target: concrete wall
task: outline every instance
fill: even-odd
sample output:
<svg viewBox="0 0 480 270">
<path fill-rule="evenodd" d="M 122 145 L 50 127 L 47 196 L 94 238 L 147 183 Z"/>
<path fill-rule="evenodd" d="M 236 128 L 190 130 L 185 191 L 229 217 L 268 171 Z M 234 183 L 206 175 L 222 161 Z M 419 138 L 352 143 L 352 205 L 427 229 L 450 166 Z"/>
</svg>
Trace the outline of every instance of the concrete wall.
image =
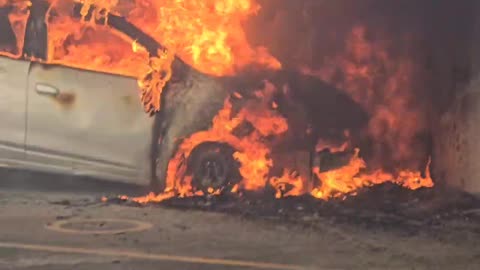
<svg viewBox="0 0 480 270">
<path fill-rule="evenodd" d="M 452 29 L 448 32 L 441 33 L 434 42 L 445 42 L 436 53 L 435 57 L 438 61 L 433 83 L 434 87 L 432 94 L 434 101 L 432 120 L 433 152 L 433 174 L 438 184 L 460 189 L 480 196 L 480 15 L 480 5 L 475 5 L 471 14 L 456 14 L 457 19 L 463 17 L 464 25 L 457 25 L 458 29 Z"/>
<path fill-rule="evenodd" d="M 437 181 L 444 181 L 448 186 L 457 188 L 480 195 L 480 76 L 468 86 L 468 90 L 458 97 L 456 97 L 455 101 L 449 110 L 441 116 L 434 137 L 433 160 L 434 158 L 434 175 Z"/>
</svg>

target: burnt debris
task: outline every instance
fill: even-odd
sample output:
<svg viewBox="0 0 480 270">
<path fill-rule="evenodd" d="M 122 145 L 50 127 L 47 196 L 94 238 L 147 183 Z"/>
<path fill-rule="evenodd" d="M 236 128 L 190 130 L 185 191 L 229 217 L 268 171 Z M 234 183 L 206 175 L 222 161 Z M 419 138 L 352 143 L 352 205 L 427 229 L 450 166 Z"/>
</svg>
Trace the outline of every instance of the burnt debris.
<svg viewBox="0 0 480 270">
<path fill-rule="evenodd" d="M 184 210 L 194 210 L 226 213 L 248 218 L 271 220 L 275 222 L 300 225 L 312 228 L 330 223 L 352 225 L 369 229 L 384 229 L 403 232 L 416 233 L 433 229 L 440 229 L 446 224 L 454 223 L 466 229 L 478 228 L 473 232 L 480 233 L 478 227 L 480 223 L 480 200 L 470 195 L 460 192 L 448 191 L 437 189 L 422 189 L 415 191 L 405 189 L 390 183 L 386 183 L 369 188 L 360 190 L 356 196 L 342 197 L 325 201 L 316 199 L 308 195 L 275 199 L 265 191 L 261 193 L 245 193 L 241 195 L 228 195 L 203 197 L 175 198 L 168 199 L 159 203 L 148 203 L 148 207 L 154 205 Z M 122 204 L 137 207 L 142 207 L 146 205 L 112 196 L 107 203 Z M 462 225 L 457 224 L 460 220 Z"/>
</svg>

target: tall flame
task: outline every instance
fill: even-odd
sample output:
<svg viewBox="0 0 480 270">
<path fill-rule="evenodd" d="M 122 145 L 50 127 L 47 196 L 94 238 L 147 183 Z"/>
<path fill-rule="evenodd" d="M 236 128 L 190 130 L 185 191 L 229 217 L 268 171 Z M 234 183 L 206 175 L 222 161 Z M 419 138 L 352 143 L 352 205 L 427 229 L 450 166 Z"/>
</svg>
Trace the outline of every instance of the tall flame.
<svg viewBox="0 0 480 270">
<path fill-rule="evenodd" d="M 179 55 L 182 59 L 197 69 L 206 73 L 214 75 L 221 75 L 232 74 L 238 69 L 252 63 L 264 64 L 274 68 L 280 67 L 280 63 L 263 48 L 252 48 L 247 40 L 243 25 L 249 17 L 257 13 L 260 7 L 254 0 L 155 0 L 149 1 L 135 0 L 135 7 L 125 15 L 131 21 L 156 39 Z"/>
<path fill-rule="evenodd" d="M 414 82 L 417 72 L 414 60 L 407 56 L 394 56 L 389 50 L 392 45 L 388 43 L 387 38 L 374 41 L 368 40 L 366 27 L 360 25 L 353 28 L 345 43 L 344 51 L 328 58 L 323 66 L 317 70 L 303 70 L 308 74 L 317 76 L 323 80 L 331 83 L 347 93 L 371 115 L 368 130 L 369 136 L 374 140 L 375 163 L 384 164 L 386 160 L 399 163 L 407 163 L 411 166 L 426 154 L 421 149 L 413 147 L 415 140 L 427 127 L 421 107 L 415 102 L 415 87 Z M 408 38 L 405 38 L 407 44 Z"/>
</svg>

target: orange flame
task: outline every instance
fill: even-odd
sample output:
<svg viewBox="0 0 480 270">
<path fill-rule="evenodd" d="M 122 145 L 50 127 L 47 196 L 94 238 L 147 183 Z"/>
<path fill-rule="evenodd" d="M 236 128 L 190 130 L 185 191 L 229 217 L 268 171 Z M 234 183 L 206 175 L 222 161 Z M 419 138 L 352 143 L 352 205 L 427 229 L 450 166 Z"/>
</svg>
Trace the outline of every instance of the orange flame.
<svg viewBox="0 0 480 270">
<path fill-rule="evenodd" d="M 306 181 L 299 175 L 295 171 L 291 171 L 285 168 L 282 177 L 272 177 L 269 182 L 269 183 L 276 191 L 275 197 L 278 199 L 283 197 L 294 196 L 298 196 L 306 193 Z M 290 188 L 287 186 L 291 186 Z"/>
<path fill-rule="evenodd" d="M 257 13 L 260 7 L 254 0 L 155 0 L 150 1 L 135 0 L 135 7 L 125 15 L 128 19 L 148 33 L 165 46 L 175 52 L 185 61 L 200 71 L 214 75 L 221 75 L 232 74 L 238 69 L 252 63 L 258 63 L 274 68 L 280 68 L 280 63 L 267 52 L 265 48 L 252 48 L 247 40 L 243 25 L 248 18 Z"/>
<path fill-rule="evenodd" d="M 389 158 L 392 162 L 406 163 L 410 166 L 418 165 L 413 163 L 424 158 L 425 153 L 412 146 L 418 134 L 427 128 L 426 121 L 423 117 L 422 110 L 415 102 L 414 82 L 416 69 L 413 59 L 401 56 L 392 56 L 388 49 L 393 45 L 388 43 L 388 38 L 372 41 L 367 38 L 367 29 L 362 26 L 355 26 L 346 41 L 344 51 L 329 58 L 323 67 L 317 70 L 304 69 L 305 73 L 317 76 L 323 80 L 329 82 L 348 93 L 355 101 L 363 106 L 371 115 L 368 131 L 374 142 L 375 162 L 384 165 L 384 159 Z M 392 153 L 387 157 L 382 153 L 386 152 Z M 387 145 L 391 151 L 384 151 Z"/>
<path fill-rule="evenodd" d="M 410 189 L 417 189 L 423 187 L 433 187 L 433 182 L 429 171 L 430 161 L 427 165 L 424 177 L 419 171 L 403 170 L 396 175 L 379 170 L 369 172 L 365 161 L 359 156 L 360 150 L 356 148 L 347 165 L 337 169 L 322 172 L 320 167 L 313 168 L 313 172 L 320 182 L 317 186 L 311 184 L 311 180 L 302 177 L 292 169 L 285 168 L 281 177 L 271 176 L 270 172 L 274 165 L 274 161 L 269 157 L 270 147 L 263 139 L 268 136 L 278 136 L 287 131 L 288 127 L 286 120 L 270 108 L 272 85 L 267 84 L 266 90 L 258 93 L 256 97 L 261 97 L 260 107 L 258 101 L 248 104 L 233 116 L 233 104 L 227 99 L 224 106 L 213 120 L 213 125 L 209 130 L 197 132 L 182 142 L 176 155 L 170 162 L 168 167 L 166 192 L 158 195 L 150 194 L 144 197 L 134 198 L 133 200 L 141 203 L 158 202 L 178 195 L 182 197 L 205 195 L 200 191 L 193 191 L 191 176 L 185 176 L 185 161 L 196 146 L 202 143 L 211 141 L 226 143 L 238 150 L 234 154 L 234 158 L 241 163 L 240 172 L 243 180 L 230 191 L 237 192 L 241 190 L 253 191 L 262 190 L 268 185 L 274 189 L 276 198 L 309 194 L 316 198 L 327 200 L 331 198 L 354 194 L 358 189 L 387 182 L 391 182 Z M 255 127 L 255 131 L 240 139 L 232 133 L 238 127 L 245 121 L 247 121 Z M 337 150 L 342 151 L 348 147 L 344 144 Z M 254 107 L 258 110 L 246 110 L 250 107 Z M 217 192 L 212 190 L 211 194 Z"/>
<path fill-rule="evenodd" d="M 348 164 L 338 169 L 328 171 L 324 172 L 320 172 L 321 167 L 314 167 L 313 172 L 321 182 L 321 186 L 315 188 L 309 193 L 314 197 L 322 199 L 327 199 L 333 197 L 343 196 L 347 194 L 351 194 L 363 187 L 367 187 L 387 182 L 391 182 L 413 190 L 423 187 L 433 187 L 433 181 L 430 175 L 430 159 L 425 169 L 424 178 L 419 171 L 404 170 L 400 171 L 397 177 L 389 173 L 379 170 L 372 172 L 363 172 L 361 171 L 367 169 L 367 165 L 363 159 L 359 157 L 360 149 L 355 149 L 355 152 Z"/>
</svg>

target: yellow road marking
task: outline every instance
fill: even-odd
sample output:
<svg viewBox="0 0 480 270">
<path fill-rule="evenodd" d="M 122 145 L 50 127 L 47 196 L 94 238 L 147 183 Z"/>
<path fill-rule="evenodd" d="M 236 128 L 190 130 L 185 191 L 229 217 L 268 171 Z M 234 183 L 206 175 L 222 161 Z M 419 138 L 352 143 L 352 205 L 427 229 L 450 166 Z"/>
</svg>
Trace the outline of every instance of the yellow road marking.
<svg viewBox="0 0 480 270">
<path fill-rule="evenodd" d="M 250 267 L 260 269 L 285 270 L 307 270 L 304 267 L 295 265 L 281 264 L 247 261 L 221 259 L 196 257 L 171 255 L 165 254 L 157 254 L 137 252 L 124 250 L 87 248 L 62 246 L 44 245 L 22 243 L 6 242 L 0 242 L 0 248 L 7 248 L 58 253 L 83 254 L 100 256 L 121 257 L 126 257 L 136 259 L 142 259 L 158 261 L 169 261 L 187 263 L 205 264 L 214 265 L 245 267 Z"/>
</svg>

